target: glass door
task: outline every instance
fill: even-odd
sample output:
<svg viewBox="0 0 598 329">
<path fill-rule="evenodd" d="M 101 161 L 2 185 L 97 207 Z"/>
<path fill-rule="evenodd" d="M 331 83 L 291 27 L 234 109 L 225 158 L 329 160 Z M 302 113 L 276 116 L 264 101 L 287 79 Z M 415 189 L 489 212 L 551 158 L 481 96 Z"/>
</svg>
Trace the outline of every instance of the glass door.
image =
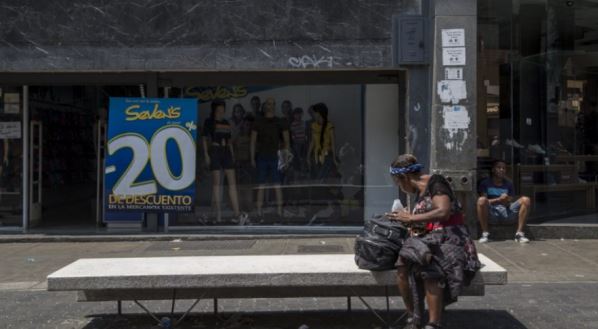
<svg viewBox="0 0 598 329">
<path fill-rule="evenodd" d="M 23 138 L 22 116 L 24 107 L 21 87 L 4 86 L 0 85 L 0 230 L 10 230 L 21 229 L 23 222 L 23 215 L 22 211 L 23 203 L 22 195 L 23 181 Z"/>
<path fill-rule="evenodd" d="M 96 163 L 97 167 L 96 180 L 96 210 L 95 214 L 96 218 L 96 224 L 98 227 L 102 225 L 104 212 L 103 212 L 104 178 L 104 161 L 105 155 L 106 135 L 106 131 L 107 127 L 105 119 L 102 118 L 97 121 L 95 126 L 96 128 L 95 136 L 96 138 Z M 105 108 L 101 110 L 105 112 Z"/>
<path fill-rule="evenodd" d="M 35 227 L 40 223 L 42 214 L 42 182 L 43 178 L 42 173 L 42 156 L 43 152 L 42 133 L 42 122 L 38 121 L 30 121 L 29 157 L 30 159 L 29 178 L 29 189 L 30 193 L 29 204 L 29 209 L 30 213 L 29 218 L 31 227 Z"/>
</svg>

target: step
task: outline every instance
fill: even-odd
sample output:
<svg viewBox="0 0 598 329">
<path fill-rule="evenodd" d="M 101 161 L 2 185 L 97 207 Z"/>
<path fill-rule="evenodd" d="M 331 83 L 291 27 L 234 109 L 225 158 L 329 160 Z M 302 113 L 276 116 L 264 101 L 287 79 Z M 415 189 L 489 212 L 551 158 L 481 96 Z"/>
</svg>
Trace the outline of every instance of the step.
<svg viewBox="0 0 598 329">
<path fill-rule="evenodd" d="M 548 221 L 541 223 L 528 224 L 525 229 L 526 236 L 533 240 L 534 239 L 598 239 L 598 222 L 594 223 L 590 221 L 585 222 L 581 222 L 573 220 L 559 220 L 557 221 Z M 507 240 L 514 239 L 516 228 L 516 224 L 505 226 L 490 226 L 491 239 L 496 240 Z"/>
<path fill-rule="evenodd" d="M 557 225 L 555 224 L 530 224 L 529 229 L 533 238 L 548 239 L 598 239 L 598 225 L 568 224 Z"/>
</svg>

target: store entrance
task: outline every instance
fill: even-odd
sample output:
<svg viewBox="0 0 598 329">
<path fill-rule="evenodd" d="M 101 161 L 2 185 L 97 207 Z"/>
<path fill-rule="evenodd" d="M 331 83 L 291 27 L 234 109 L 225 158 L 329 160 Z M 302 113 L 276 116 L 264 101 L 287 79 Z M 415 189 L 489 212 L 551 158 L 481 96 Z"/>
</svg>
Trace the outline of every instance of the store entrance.
<svg viewBox="0 0 598 329">
<path fill-rule="evenodd" d="M 31 86 L 29 94 L 30 120 L 29 125 L 30 191 L 29 203 L 30 219 L 30 227 L 47 230 L 58 229 L 91 229 L 101 224 L 100 198 L 102 177 L 100 171 L 103 161 L 103 146 L 105 142 L 105 126 L 109 96 L 139 96 L 139 87 L 89 86 Z"/>
</svg>

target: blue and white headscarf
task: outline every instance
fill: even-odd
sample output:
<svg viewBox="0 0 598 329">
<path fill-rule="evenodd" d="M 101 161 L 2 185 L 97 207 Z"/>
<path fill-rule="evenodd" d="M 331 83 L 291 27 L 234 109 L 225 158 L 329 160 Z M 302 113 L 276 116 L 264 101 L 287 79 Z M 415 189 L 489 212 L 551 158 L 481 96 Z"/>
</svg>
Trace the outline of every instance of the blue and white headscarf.
<svg viewBox="0 0 598 329">
<path fill-rule="evenodd" d="M 390 174 L 392 175 L 396 175 L 421 172 L 420 171 L 425 167 L 423 165 L 418 163 L 414 163 L 406 167 L 390 167 Z"/>
</svg>

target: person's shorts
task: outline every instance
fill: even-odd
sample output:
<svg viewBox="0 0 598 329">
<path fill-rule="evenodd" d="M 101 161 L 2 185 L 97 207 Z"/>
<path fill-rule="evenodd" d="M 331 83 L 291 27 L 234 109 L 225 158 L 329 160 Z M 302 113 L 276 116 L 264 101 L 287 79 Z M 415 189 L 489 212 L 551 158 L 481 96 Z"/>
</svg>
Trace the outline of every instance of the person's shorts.
<svg viewBox="0 0 598 329">
<path fill-rule="evenodd" d="M 518 220 L 518 216 L 521 206 L 520 202 L 516 201 L 507 206 L 501 204 L 495 205 L 489 205 L 489 219 L 490 223 L 496 223 L 515 222 Z"/>
<path fill-rule="evenodd" d="M 234 168 L 234 162 L 229 148 L 221 146 L 211 146 L 209 154 L 210 156 L 210 170 L 215 171 L 223 169 L 226 170 Z"/>
<path fill-rule="evenodd" d="M 262 156 L 258 156 L 256 160 L 256 165 L 258 173 L 257 178 L 257 183 L 260 184 L 272 183 L 273 184 L 281 184 L 282 178 L 280 171 L 278 169 L 278 156 L 268 157 Z"/>
</svg>

